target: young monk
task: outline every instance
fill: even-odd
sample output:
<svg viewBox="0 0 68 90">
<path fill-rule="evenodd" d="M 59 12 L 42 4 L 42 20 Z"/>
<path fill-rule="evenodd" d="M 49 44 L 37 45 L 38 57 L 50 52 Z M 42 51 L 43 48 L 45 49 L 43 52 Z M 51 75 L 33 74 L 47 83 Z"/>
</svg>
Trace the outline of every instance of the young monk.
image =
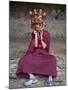
<svg viewBox="0 0 68 90">
<path fill-rule="evenodd" d="M 25 86 L 28 86 L 34 84 L 32 83 L 37 83 L 38 81 L 37 77 L 36 76 L 36 75 L 40 75 L 48 77 L 48 78 L 47 82 L 49 86 L 51 86 L 55 83 L 53 83 L 53 78 L 55 78 L 57 73 L 56 68 L 56 60 L 55 56 L 51 55 L 50 52 L 50 33 L 48 31 L 44 30 L 44 25 L 45 25 L 44 21 L 45 22 L 44 18 L 46 14 L 46 13 L 43 12 L 42 9 L 36 10 L 35 8 L 33 12 L 30 11 L 31 19 L 32 34 L 32 38 L 28 49 L 25 56 L 20 59 L 18 64 L 17 73 L 16 71 L 17 76 L 21 75 L 26 74 L 29 76 L 29 80 L 25 82 L 24 83 Z"/>
</svg>

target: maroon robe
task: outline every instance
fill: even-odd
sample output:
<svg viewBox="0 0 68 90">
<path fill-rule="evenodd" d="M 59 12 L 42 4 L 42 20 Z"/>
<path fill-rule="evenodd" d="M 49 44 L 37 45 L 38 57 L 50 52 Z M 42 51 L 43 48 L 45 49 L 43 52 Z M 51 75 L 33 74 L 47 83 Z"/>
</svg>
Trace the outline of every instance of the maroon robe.
<svg viewBox="0 0 68 90">
<path fill-rule="evenodd" d="M 50 33 L 46 31 L 43 31 L 43 40 L 46 44 L 46 46 L 47 44 L 46 49 L 40 48 L 35 48 L 34 45 L 35 36 L 32 31 L 32 38 L 28 49 L 24 57 L 22 57 L 19 61 L 16 73 L 17 76 L 22 76 L 27 74 L 30 73 L 38 75 L 42 75 L 47 76 L 52 75 L 50 76 L 56 77 L 57 72 L 56 69 L 56 60 L 55 56 L 54 56 L 49 53 L 50 51 Z"/>
</svg>

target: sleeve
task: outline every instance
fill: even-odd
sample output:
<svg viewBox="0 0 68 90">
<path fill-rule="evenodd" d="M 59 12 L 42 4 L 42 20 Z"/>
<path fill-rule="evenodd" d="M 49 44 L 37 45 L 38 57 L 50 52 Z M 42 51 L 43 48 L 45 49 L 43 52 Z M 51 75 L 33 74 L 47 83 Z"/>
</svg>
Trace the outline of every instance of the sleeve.
<svg viewBox="0 0 68 90">
<path fill-rule="evenodd" d="M 45 48 L 49 54 L 50 50 L 50 33 L 48 32 L 46 33 L 44 33 L 43 40 L 46 44 L 46 48 Z"/>
<path fill-rule="evenodd" d="M 34 48 L 34 44 L 35 36 L 33 32 L 32 32 L 31 36 L 32 36 L 30 43 L 28 47 L 28 49 L 26 53 L 30 53 L 33 52 Z"/>
</svg>

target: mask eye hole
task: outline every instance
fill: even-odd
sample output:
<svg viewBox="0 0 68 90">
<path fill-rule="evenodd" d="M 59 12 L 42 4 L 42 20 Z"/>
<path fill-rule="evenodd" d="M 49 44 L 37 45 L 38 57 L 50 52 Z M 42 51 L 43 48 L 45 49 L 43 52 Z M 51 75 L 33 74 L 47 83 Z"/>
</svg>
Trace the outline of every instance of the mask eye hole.
<svg viewBox="0 0 68 90">
<path fill-rule="evenodd" d="M 39 25 L 40 26 L 42 26 L 41 22 Z"/>
</svg>

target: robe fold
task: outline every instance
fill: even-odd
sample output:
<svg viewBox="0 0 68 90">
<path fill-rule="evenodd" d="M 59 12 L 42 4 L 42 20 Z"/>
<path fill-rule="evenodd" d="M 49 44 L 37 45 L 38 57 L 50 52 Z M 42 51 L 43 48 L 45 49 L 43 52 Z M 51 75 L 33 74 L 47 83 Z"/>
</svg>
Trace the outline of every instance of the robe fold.
<svg viewBox="0 0 68 90">
<path fill-rule="evenodd" d="M 43 31 L 43 40 L 46 44 L 46 48 L 45 49 L 41 48 L 35 48 L 34 46 L 35 36 L 32 31 L 32 38 L 30 44 L 26 53 L 22 58 L 19 59 L 21 60 L 19 60 L 17 69 L 16 74 L 18 76 L 28 75 L 28 73 L 31 73 L 36 75 L 51 76 L 56 77 L 57 73 L 56 68 L 56 57 L 55 56 L 50 54 L 50 33 L 47 31 Z"/>
</svg>

